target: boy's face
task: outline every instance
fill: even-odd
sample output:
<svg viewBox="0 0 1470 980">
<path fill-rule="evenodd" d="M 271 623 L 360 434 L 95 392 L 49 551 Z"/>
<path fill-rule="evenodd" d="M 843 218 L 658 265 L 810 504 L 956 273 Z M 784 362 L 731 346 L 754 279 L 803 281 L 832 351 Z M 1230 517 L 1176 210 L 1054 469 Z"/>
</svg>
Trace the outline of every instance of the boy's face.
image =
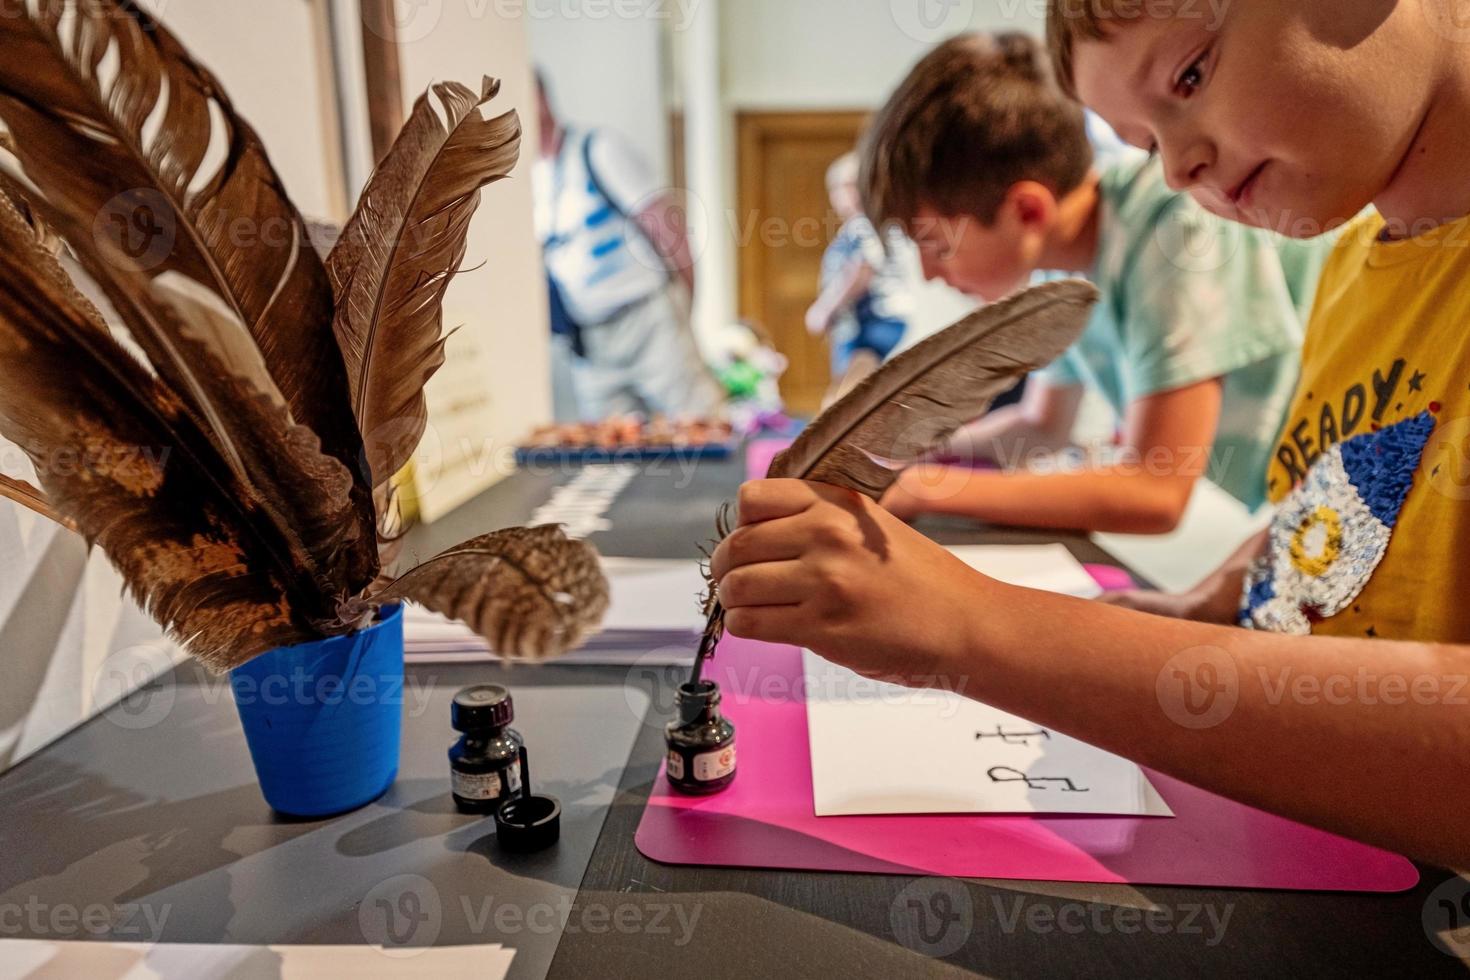
<svg viewBox="0 0 1470 980">
<path fill-rule="evenodd" d="M 908 230 L 918 250 L 925 279 L 942 280 L 955 289 L 987 302 L 997 301 L 1026 286 L 1036 269 L 1044 240 L 1044 230 L 1034 222 L 1020 220 L 1008 204 L 1003 207 L 995 222 L 988 226 L 973 216 L 945 216 L 931 207 L 922 207 Z"/>
<path fill-rule="evenodd" d="M 1078 94 L 1130 143 L 1159 151 L 1170 186 L 1188 190 L 1203 207 L 1223 217 L 1303 238 L 1319 234 L 1352 217 L 1390 186 L 1413 141 L 1431 79 L 1412 4 L 1326 0 L 1234 0 L 1223 6 L 1183 0 L 1141 5 L 1142 15 L 1109 28 L 1103 40 L 1078 42 L 1073 57 Z"/>
</svg>

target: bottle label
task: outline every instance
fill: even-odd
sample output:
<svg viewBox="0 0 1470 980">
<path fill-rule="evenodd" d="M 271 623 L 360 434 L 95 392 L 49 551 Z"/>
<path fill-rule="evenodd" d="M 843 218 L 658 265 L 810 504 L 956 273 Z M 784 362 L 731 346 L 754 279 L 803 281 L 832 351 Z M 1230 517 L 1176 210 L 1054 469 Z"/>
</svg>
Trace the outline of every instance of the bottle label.
<svg viewBox="0 0 1470 980">
<path fill-rule="evenodd" d="M 488 773 L 474 774 L 452 771 L 452 786 L 454 794 L 464 799 L 477 800 L 494 800 L 502 796 L 504 792 L 503 774 L 494 772 Z M 510 787 L 509 791 L 512 796 L 520 791 L 519 767 L 512 767 L 504 772 Z"/>
<path fill-rule="evenodd" d="M 670 750 L 668 754 L 667 763 L 667 772 L 668 778 L 675 780 L 679 780 L 684 778 L 684 764 L 683 757 L 676 751 Z"/>
<path fill-rule="evenodd" d="M 702 782 L 717 780 L 734 772 L 736 765 L 736 753 L 734 743 L 725 748 L 696 755 L 693 760 L 694 780 Z"/>
</svg>

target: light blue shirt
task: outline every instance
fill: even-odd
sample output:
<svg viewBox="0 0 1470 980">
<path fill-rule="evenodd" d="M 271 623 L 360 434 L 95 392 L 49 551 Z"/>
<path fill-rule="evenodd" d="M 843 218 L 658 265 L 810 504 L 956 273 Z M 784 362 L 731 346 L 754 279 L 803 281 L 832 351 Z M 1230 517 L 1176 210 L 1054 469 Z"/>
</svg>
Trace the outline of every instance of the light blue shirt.
<svg viewBox="0 0 1470 980">
<path fill-rule="evenodd" d="M 1300 347 L 1321 269 L 1336 236 L 1297 242 L 1210 216 L 1186 195 L 1169 190 L 1157 160 L 1118 163 L 1102 173 L 1097 258 L 1091 277 L 1102 295 L 1084 334 L 1073 347 L 1041 375 L 1053 385 L 1086 384 L 1100 392 L 1121 418 L 1131 403 L 1157 393 L 1183 388 L 1215 377 L 1224 379 L 1221 414 L 1207 472 L 1209 478 L 1254 511 L 1266 501 L 1266 470 L 1299 375 Z"/>
</svg>

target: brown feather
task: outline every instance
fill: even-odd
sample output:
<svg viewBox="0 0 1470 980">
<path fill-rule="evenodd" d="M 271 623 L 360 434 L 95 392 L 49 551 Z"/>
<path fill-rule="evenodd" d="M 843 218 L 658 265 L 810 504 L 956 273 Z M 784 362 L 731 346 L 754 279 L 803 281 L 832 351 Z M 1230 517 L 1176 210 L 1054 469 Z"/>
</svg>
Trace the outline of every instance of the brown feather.
<svg viewBox="0 0 1470 980">
<path fill-rule="evenodd" d="M 237 113 L 212 75 L 196 63 L 164 27 L 129 0 L 0 0 L 0 117 L 14 138 L 14 150 L 27 176 L 56 210 L 88 224 L 84 234 L 62 232 L 95 277 L 101 264 L 94 251 L 105 241 L 150 277 L 173 271 L 216 292 L 250 333 L 297 422 L 317 433 L 323 449 L 351 472 L 357 528 L 349 587 L 364 588 L 376 572 L 371 494 L 360 439 L 348 402 L 345 370 L 330 327 L 333 300 L 324 269 L 255 132 Z M 203 416 L 194 390 L 186 386 L 175 390 Z M 133 304 L 146 305 L 148 295 L 133 281 Z M 114 51 L 115 72 L 103 72 L 104 55 Z M 223 146 L 222 160 L 214 161 L 211 143 Z"/>
<path fill-rule="evenodd" d="M 465 255 L 467 230 L 484 186 L 508 175 L 518 159 L 521 129 L 514 111 L 486 120 L 479 109 L 499 92 L 499 82 L 486 77 L 479 94 L 453 81 L 434 85 L 432 93 L 442 105 L 442 115 L 426 94 L 420 97 L 400 135 L 364 190 L 355 212 L 328 258 L 327 267 L 336 298 L 335 332 L 346 363 L 353 406 L 364 439 L 374 486 L 383 486 L 409 461 L 427 426 L 424 384 L 444 363 L 442 298 Z"/>
<path fill-rule="evenodd" d="M 35 487 L 23 481 L 0 474 L 0 496 L 19 504 L 48 519 L 72 530 L 77 530 L 76 525 L 68 518 L 56 511 L 44 493 Z"/>
<path fill-rule="evenodd" d="M 857 491 L 878 500 L 906 466 L 916 462 L 956 429 L 983 414 L 995 398 L 1013 386 L 1025 374 L 1054 361 L 1080 336 L 1097 296 L 1097 288 L 1079 279 L 1044 284 L 983 308 L 894 358 L 820 415 L 771 465 L 769 477 L 810 480 Z"/>
<path fill-rule="evenodd" d="M 185 406 L 110 336 L 100 314 L 75 290 L 54 257 L 44 250 L 13 206 L 0 199 L 0 377 L 0 433 L 26 451 L 53 506 L 73 520 L 80 531 L 107 554 L 137 600 L 193 654 L 215 669 L 228 668 L 268 649 L 321 636 L 312 622 L 320 598 L 300 585 L 312 580 L 293 560 L 293 549 L 251 511 L 247 496 Z"/>
<path fill-rule="evenodd" d="M 538 661 L 554 658 L 577 646 L 596 629 L 609 603 L 609 588 L 595 549 L 585 542 L 568 539 L 559 526 L 506 529 L 473 539 L 414 568 L 373 600 L 382 603 L 410 600 L 470 626 L 504 659 Z"/>
<path fill-rule="evenodd" d="M 878 501 L 906 466 L 919 460 L 956 429 L 983 414 L 996 396 L 1003 393 L 1025 374 L 1055 360 L 1081 335 L 1098 294 L 1095 287 L 1079 279 L 1044 284 L 983 308 L 894 358 L 817 417 L 790 446 L 773 460 L 768 477 L 810 480 L 852 490 Z M 723 632 L 724 611 L 715 590 L 704 602 L 708 615 L 705 636 L 696 659 L 696 675 Z"/>
</svg>

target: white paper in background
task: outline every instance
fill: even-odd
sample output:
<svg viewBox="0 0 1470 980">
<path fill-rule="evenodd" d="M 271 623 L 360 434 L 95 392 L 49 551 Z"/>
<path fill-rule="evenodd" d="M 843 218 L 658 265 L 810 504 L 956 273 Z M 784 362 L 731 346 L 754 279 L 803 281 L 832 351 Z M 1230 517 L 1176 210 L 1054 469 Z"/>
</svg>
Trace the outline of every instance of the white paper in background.
<svg viewBox="0 0 1470 980">
<path fill-rule="evenodd" d="M 694 561 L 603 557 L 602 563 L 610 588 L 610 605 L 602 626 L 604 633 L 631 632 L 687 632 L 702 633 L 705 623 L 700 610 L 700 597 L 705 589 L 705 582 L 698 563 Z M 406 623 L 409 640 L 450 638 L 473 635 L 465 626 L 418 607 L 409 606 Z"/>
<path fill-rule="evenodd" d="M 1094 598 L 1103 590 L 1063 544 L 1000 546 L 950 546 L 946 549 L 973 568 L 992 578 L 1008 584 L 1084 598 Z"/>
<path fill-rule="evenodd" d="M 570 652 L 562 661 L 600 664 L 691 663 L 705 624 L 700 601 L 706 585 L 698 562 L 687 560 L 657 560 L 604 557 L 602 563 L 610 584 L 610 605 L 600 632 L 589 639 L 582 649 Z M 410 603 L 405 610 L 405 650 L 411 660 L 434 662 L 483 659 L 491 654 L 485 642 L 464 625 Z"/>
<path fill-rule="evenodd" d="M 951 692 L 932 690 L 919 691 L 871 681 L 804 650 L 809 736 L 813 776 L 814 811 L 817 816 L 946 813 L 1023 813 L 1170 816 L 1174 815 L 1135 763 Z"/>
<path fill-rule="evenodd" d="M 698 562 L 690 560 L 669 560 L 614 558 L 605 557 L 601 560 L 609 579 L 611 603 L 603 625 L 604 632 L 635 631 L 690 631 L 701 635 L 705 627 L 705 618 L 701 611 L 701 598 L 707 587 Z"/>
<path fill-rule="evenodd" d="M 365 980 L 431 976 L 439 980 L 502 980 L 507 976 L 516 951 L 500 945 L 437 947 L 391 950 L 375 946 L 252 946 L 216 944 L 162 944 L 0 939 L 0 980 L 20 980 L 24 978 L 85 977 L 89 980 L 335 980 L 344 976 Z"/>
</svg>

